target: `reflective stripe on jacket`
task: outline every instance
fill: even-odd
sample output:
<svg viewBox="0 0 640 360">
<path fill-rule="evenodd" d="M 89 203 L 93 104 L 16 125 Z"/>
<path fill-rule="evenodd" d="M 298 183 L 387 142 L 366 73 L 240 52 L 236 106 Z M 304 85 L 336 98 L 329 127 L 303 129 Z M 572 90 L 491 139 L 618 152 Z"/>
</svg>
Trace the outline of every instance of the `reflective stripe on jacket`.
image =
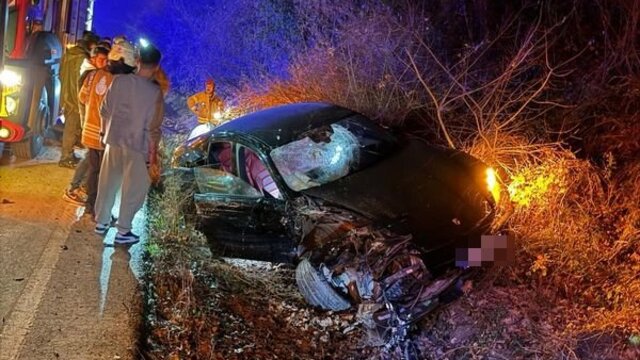
<svg viewBox="0 0 640 360">
<path fill-rule="evenodd" d="M 100 107 L 103 99 L 113 80 L 113 75 L 108 71 L 100 69 L 92 72 L 87 76 L 79 94 L 79 101 L 86 106 L 85 113 L 85 119 L 82 131 L 81 141 L 88 148 L 100 150 L 104 148 L 102 144 L 100 134 L 102 123 L 100 113 Z"/>
</svg>

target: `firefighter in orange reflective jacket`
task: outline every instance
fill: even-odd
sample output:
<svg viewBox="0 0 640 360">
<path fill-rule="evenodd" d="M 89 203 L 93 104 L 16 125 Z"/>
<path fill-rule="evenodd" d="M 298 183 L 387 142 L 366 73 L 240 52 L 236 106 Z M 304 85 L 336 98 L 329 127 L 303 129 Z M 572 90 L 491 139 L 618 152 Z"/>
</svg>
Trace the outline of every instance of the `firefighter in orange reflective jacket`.
<svg viewBox="0 0 640 360">
<path fill-rule="evenodd" d="M 222 115 L 224 108 L 224 101 L 215 95 L 215 84 L 213 79 L 207 79 L 206 84 L 205 91 L 197 93 L 188 98 L 187 103 L 190 110 L 197 115 L 199 123 L 207 123 L 216 126 L 221 124 L 223 120 Z"/>
</svg>

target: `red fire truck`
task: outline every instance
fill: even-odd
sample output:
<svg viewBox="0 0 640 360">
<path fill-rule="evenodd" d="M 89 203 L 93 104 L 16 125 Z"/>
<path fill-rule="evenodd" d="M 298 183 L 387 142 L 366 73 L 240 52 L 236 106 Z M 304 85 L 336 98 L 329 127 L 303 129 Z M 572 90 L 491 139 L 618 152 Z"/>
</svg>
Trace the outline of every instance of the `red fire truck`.
<svg viewBox="0 0 640 360">
<path fill-rule="evenodd" d="M 77 39 L 81 38 L 84 31 L 91 29 L 93 5 L 94 0 L 0 0 L 0 28 L 3 34 L 0 38 L 0 49 L 4 50 L 0 57 L 0 156 L 5 143 L 9 143 L 14 155 L 21 158 L 34 158 L 41 150 L 45 136 L 51 132 L 59 113 L 60 101 L 60 60 L 67 44 L 74 44 Z"/>
</svg>

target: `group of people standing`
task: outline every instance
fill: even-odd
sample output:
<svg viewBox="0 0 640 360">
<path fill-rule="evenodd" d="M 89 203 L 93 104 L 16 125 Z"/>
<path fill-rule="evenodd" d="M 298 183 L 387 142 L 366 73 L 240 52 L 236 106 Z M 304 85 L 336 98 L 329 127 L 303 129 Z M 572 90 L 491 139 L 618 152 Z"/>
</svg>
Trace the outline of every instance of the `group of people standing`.
<svg viewBox="0 0 640 360">
<path fill-rule="evenodd" d="M 133 244 L 139 241 L 139 236 L 132 232 L 132 219 L 142 206 L 151 183 L 151 174 L 158 173 L 158 146 L 161 136 L 161 127 L 164 114 L 164 103 L 163 96 L 169 90 L 167 78 L 160 68 L 161 52 L 150 43 L 138 48 L 124 37 L 117 37 L 112 42 L 108 39 L 100 39 L 93 33 L 87 31 L 81 40 L 63 56 L 61 72 L 62 82 L 62 101 L 65 120 L 65 126 L 60 166 L 75 168 L 74 176 L 64 194 L 66 200 L 85 206 L 85 214 L 91 215 L 96 223 L 95 232 L 103 236 L 114 223 L 117 229 L 115 244 Z M 122 190 L 118 218 L 113 218 L 112 213 L 118 190 Z M 74 156 L 74 148 L 80 144 L 88 150 L 83 160 Z"/>
</svg>

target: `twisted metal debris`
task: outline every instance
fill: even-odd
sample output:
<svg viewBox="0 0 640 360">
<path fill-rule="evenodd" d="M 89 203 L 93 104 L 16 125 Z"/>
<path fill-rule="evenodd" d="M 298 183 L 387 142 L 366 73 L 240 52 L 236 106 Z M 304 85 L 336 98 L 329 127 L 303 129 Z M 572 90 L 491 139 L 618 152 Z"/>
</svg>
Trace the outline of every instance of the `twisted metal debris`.
<svg viewBox="0 0 640 360">
<path fill-rule="evenodd" d="M 377 226 L 345 210 L 324 205 L 309 199 L 302 199 L 295 204 L 295 219 L 291 225 L 302 240 L 298 248 L 298 255 L 301 260 L 296 270 L 296 281 L 301 292 L 308 302 L 324 309 L 338 311 L 358 306 L 358 320 L 388 352 L 399 351 L 406 354 L 411 353 L 407 340 L 412 325 L 431 311 L 439 304 L 441 295 L 454 287 L 462 274 L 462 270 L 455 270 L 435 279 L 428 270 L 411 240 L 411 235 L 399 235 L 386 228 Z"/>
</svg>

